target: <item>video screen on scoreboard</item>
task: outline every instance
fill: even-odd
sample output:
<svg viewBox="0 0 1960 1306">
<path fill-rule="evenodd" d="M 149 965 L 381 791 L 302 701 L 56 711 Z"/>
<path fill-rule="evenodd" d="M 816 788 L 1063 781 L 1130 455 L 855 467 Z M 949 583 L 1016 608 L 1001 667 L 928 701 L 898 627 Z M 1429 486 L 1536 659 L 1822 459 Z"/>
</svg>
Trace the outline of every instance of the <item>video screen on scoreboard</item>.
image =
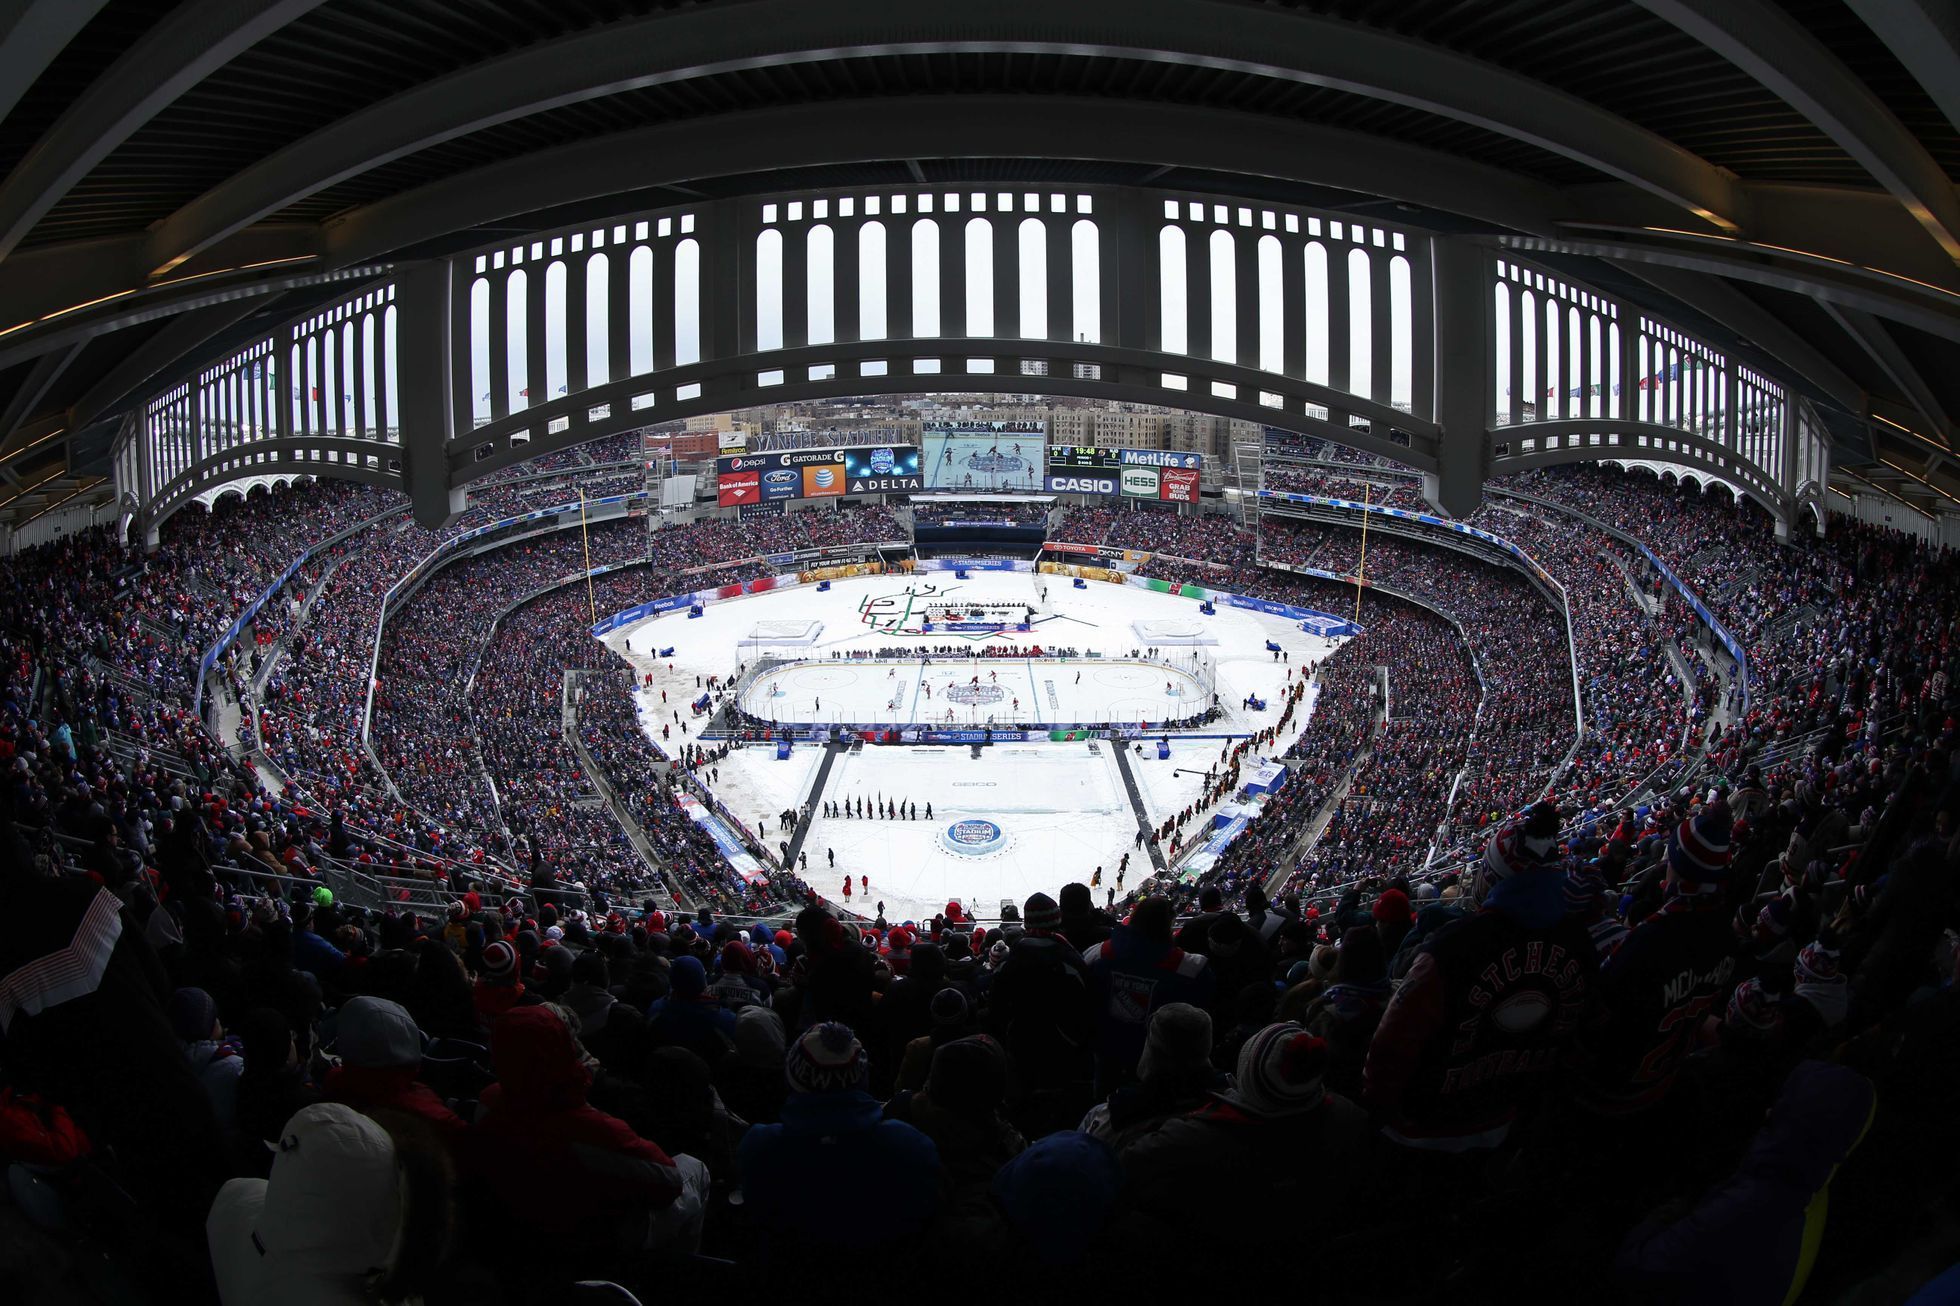
<svg viewBox="0 0 1960 1306">
<path fill-rule="evenodd" d="M 1043 489 L 1047 442 L 1041 429 L 1018 429 L 1004 424 L 998 427 L 927 428 L 923 438 L 923 470 L 926 489 L 984 492 L 1038 492 Z"/>
</svg>

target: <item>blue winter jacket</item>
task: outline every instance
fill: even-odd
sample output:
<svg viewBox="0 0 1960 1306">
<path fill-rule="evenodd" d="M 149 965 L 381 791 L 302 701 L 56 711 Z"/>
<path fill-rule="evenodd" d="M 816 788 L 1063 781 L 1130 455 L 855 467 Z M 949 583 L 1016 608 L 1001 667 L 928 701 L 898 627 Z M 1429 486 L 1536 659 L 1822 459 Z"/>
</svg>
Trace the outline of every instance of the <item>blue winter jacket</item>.
<svg viewBox="0 0 1960 1306">
<path fill-rule="evenodd" d="M 883 1118 L 881 1103 L 863 1091 L 791 1093 L 782 1106 L 781 1123 L 752 1125 L 738 1147 L 743 1199 L 752 1220 L 770 1238 L 772 1254 L 777 1258 L 804 1246 L 828 1249 L 890 1243 L 919 1233 L 931 1223 L 939 1206 L 939 1156 L 933 1140 L 909 1124 Z"/>
</svg>

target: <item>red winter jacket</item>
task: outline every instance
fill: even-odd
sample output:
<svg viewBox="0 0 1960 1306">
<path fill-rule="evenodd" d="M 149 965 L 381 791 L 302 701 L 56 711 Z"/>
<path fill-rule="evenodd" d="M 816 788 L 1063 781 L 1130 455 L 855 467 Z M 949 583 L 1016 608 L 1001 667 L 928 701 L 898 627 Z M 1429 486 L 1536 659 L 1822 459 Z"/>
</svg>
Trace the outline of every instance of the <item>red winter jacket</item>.
<svg viewBox="0 0 1960 1306">
<path fill-rule="evenodd" d="M 645 1217 L 668 1207 L 683 1190 L 676 1164 L 656 1145 L 636 1134 L 626 1123 L 587 1104 L 586 1096 L 591 1080 L 564 1019 L 545 1006 L 511 1008 L 494 1022 L 491 1054 L 499 1082 L 485 1090 L 479 1102 L 482 1114 L 474 1130 L 474 1171 L 502 1197 L 509 1214 L 536 1232 L 557 1238 L 610 1242 L 618 1221 Z"/>
<path fill-rule="evenodd" d="M 417 1066 L 379 1068 L 340 1066 L 330 1070 L 323 1085 L 326 1098 L 369 1114 L 378 1109 L 392 1110 L 416 1117 L 432 1125 L 445 1141 L 453 1145 L 460 1140 L 468 1126 L 430 1087 L 416 1080 Z"/>
</svg>

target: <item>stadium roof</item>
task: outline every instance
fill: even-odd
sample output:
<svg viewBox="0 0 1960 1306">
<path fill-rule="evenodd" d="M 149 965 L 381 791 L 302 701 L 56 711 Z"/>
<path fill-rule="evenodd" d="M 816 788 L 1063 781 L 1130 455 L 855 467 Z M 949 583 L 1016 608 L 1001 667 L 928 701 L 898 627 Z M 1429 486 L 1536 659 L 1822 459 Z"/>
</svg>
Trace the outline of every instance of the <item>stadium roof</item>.
<svg viewBox="0 0 1960 1306">
<path fill-rule="evenodd" d="M 108 452 L 119 418 L 160 379 L 406 262 L 652 202 L 843 185 L 1028 181 L 1168 186 L 1374 214 L 1517 248 L 1727 342 L 1773 357 L 1832 416 L 1847 473 L 1926 509 L 1960 506 L 1954 418 L 1960 404 L 1960 18 L 1945 0 L 857 0 L 99 0 L 7 0 L 0 15 L 0 515 L 16 523 L 77 496 L 107 496 Z"/>
</svg>

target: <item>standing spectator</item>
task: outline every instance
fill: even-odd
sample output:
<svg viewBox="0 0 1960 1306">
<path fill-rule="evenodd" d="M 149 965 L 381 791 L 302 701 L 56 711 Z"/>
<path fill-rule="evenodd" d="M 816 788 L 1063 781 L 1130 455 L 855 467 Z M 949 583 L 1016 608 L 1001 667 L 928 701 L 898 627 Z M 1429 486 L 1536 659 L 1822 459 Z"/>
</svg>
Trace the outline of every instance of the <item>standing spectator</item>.
<svg viewBox="0 0 1960 1306">
<path fill-rule="evenodd" d="M 1558 812 L 1542 802 L 1522 822 L 1503 828 L 1490 839 L 1470 894 L 1477 910 L 1422 943 L 1407 978 L 1391 1000 L 1369 1048 L 1363 1076 L 1367 1104 L 1385 1120 L 1387 1137 L 1406 1147 L 1454 1153 L 1499 1146 L 1522 1108 L 1532 1104 L 1585 1017 L 1597 983 L 1596 963 L 1588 934 L 1565 916 L 1563 872 L 1556 858 Z"/>
<path fill-rule="evenodd" d="M 1309 1182 L 1314 1194 L 1345 1191 L 1367 1149 L 1368 1116 L 1352 1102 L 1326 1090 L 1324 1078 L 1329 1059 L 1326 1043 L 1292 1024 L 1274 1024 L 1259 1032 L 1240 1048 L 1235 1086 L 1187 1114 L 1171 1118 L 1133 1143 L 1121 1156 L 1135 1205 L 1169 1238 L 1223 1233 L 1241 1201 L 1261 1210 L 1300 1211 L 1310 1206 Z"/>
<path fill-rule="evenodd" d="M 1110 939 L 1092 949 L 1085 957 L 1096 1024 L 1095 1045 L 1098 1093 L 1105 1095 L 1133 1077 L 1144 1046 L 1149 1018 L 1160 1007 L 1179 1001 L 1209 1009 L 1216 982 L 1205 957 L 1184 951 L 1172 942 L 1173 909 L 1168 899 L 1152 896 L 1141 901 L 1133 909 L 1128 922 L 1115 928 Z"/>
<path fill-rule="evenodd" d="M 1735 941 L 1722 888 L 1730 860 L 1731 817 L 1727 806 L 1718 800 L 1675 826 L 1666 851 L 1663 898 L 1659 909 L 1632 928 L 1600 963 L 1598 983 L 1604 1019 L 1580 1038 L 1581 1102 L 1595 1112 L 1619 1117 L 1644 1112 L 1666 1097 L 1708 1014 L 1724 1010 L 1733 981 Z"/>
</svg>

